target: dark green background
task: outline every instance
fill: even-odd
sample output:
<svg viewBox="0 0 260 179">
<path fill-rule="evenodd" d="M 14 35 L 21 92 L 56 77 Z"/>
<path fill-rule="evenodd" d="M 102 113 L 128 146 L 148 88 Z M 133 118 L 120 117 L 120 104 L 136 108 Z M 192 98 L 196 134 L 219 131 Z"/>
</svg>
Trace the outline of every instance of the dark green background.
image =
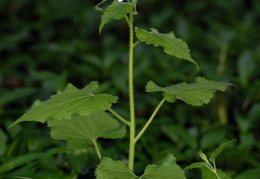
<svg viewBox="0 0 260 179">
<path fill-rule="evenodd" d="M 208 156 L 223 142 L 233 139 L 237 139 L 236 143 L 224 150 L 217 160 L 217 166 L 234 177 L 246 170 L 260 168 L 260 126 L 260 73 L 259 68 L 260 60 L 260 0 L 231 0 L 227 1 L 219 0 L 199 0 L 195 1 L 167 0 L 139 0 L 137 8 L 138 14 L 135 18 L 135 25 L 145 29 L 156 28 L 162 33 L 174 32 L 177 37 L 186 41 L 190 48 L 192 57 L 196 60 L 200 67 L 200 71 L 191 63 L 164 54 L 162 49 L 140 43 L 135 50 L 134 68 L 136 112 L 138 118 L 137 125 L 137 131 L 141 128 L 161 99 L 161 95 L 156 93 L 146 94 L 144 89 L 147 81 L 152 80 L 161 86 L 165 86 L 182 82 L 192 82 L 198 76 L 203 76 L 208 79 L 229 82 L 237 85 L 228 88 L 225 93 L 217 93 L 215 98 L 207 105 L 200 107 L 189 106 L 180 101 L 173 104 L 165 104 L 146 133 L 136 146 L 135 172 L 141 174 L 148 163 L 156 162 L 168 153 L 173 153 L 180 165 L 184 167 L 193 162 L 200 161 L 196 152 L 201 148 Z M 65 85 L 70 82 L 79 88 L 83 87 L 91 81 L 96 80 L 100 82 L 100 91 L 116 95 L 120 98 L 119 102 L 112 107 L 122 115 L 128 117 L 128 89 L 127 85 L 128 61 L 128 27 L 124 20 L 120 21 L 113 21 L 104 27 L 101 36 L 98 32 L 101 15 L 93 10 L 97 1 L 83 0 L 0 0 L 0 7 L 0 164 L 23 155 L 37 152 L 42 153 L 55 148 L 60 149 L 66 145 L 61 141 L 56 141 L 49 138 L 49 130 L 45 125 L 32 122 L 28 123 L 22 123 L 8 130 L 8 126 L 28 109 L 36 99 L 45 100 L 57 91 L 64 89 Z M 47 158 L 42 158 L 21 164 L 13 169 L 7 170 L 3 175 L 11 177 L 17 173 L 22 176 L 48 176 L 52 178 L 70 178 L 75 173 L 79 173 L 78 178 L 92 178 L 95 167 L 99 162 L 92 147 L 85 150 L 72 150 L 62 151 Z M 108 140 L 102 141 L 102 149 L 103 155 L 117 159 L 126 160 L 128 151 L 127 135 L 125 139 L 116 141 Z M 199 172 L 195 170 L 188 174 L 190 178 L 199 178 Z M 224 115 L 220 115 L 219 111 L 225 111 Z"/>
</svg>

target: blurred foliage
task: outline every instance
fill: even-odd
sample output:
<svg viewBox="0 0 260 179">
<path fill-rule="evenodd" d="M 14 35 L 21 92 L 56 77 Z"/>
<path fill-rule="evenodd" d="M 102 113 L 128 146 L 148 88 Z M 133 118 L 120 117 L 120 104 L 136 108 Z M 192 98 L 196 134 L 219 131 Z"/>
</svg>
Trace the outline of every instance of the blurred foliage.
<svg viewBox="0 0 260 179">
<path fill-rule="evenodd" d="M 199 75 L 214 80 L 231 82 L 237 87 L 231 87 L 224 93 L 218 93 L 213 101 L 208 105 L 201 107 L 191 107 L 179 101 L 174 104 L 165 104 L 150 127 L 136 147 L 135 171 L 140 175 L 148 163 L 156 162 L 169 153 L 173 153 L 182 167 L 199 160 L 197 152 L 200 148 L 207 154 L 211 154 L 221 143 L 235 138 L 239 140 L 236 144 L 225 149 L 216 162 L 218 167 L 228 172 L 233 178 L 243 178 L 246 172 L 259 178 L 260 158 L 260 90 L 260 71 L 256 69 L 260 64 L 260 45 L 258 35 L 260 31 L 260 1 L 256 0 L 247 1 L 243 0 L 185 1 L 178 0 L 170 1 L 147 0 L 138 2 L 137 9 L 139 13 L 135 20 L 135 25 L 147 29 L 151 27 L 159 29 L 163 33 L 174 31 L 177 37 L 186 41 L 189 45 L 193 57 L 198 63 L 200 67 L 199 73 L 191 63 L 173 59 L 162 52 L 162 49 L 140 44 L 135 50 L 135 71 L 134 69 L 136 112 L 138 117 L 137 126 L 138 130 L 142 127 L 161 98 L 156 94 L 144 94 L 144 88 L 147 81 L 152 80 L 161 86 L 165 86 L 182 81 L 191 82 Z M 48 129 L 45 125 L 36 123 L 23 123 L 8 129 L 9 125 L 26 111 L 36 99 L 44 100 L 49 98 L 55 91 L 63 89 L 69 81 L 79 88 L 84 86 L 89 82 L 95 80 L 99 81 L 101 85 L 100 91 L 119 96 L 120 100 L 113 108 L 123 116 L 128 117 L 127 74 L 128 27 L 124 21 L 113 22 L 105 27 L 100 36 L 98 32 L 100 20 L 100 15 L 92 10 L 96 1 L 78 0 L 43 1 L 25 0 L 0 0 L 0 166 L 0 175 L 10 179 L 16 176 L 38 178 L 93 178 L 93 172 L 98 162 L 94 149 L 90 147 L 85 150 L 65 150 L 63 142 L 50 139 Z M 103 155 L 116 159 L 127 159 L 128 147 L 127 138 L 117 141 L 106 141 L 101 145 Z M 193 170 L 186 175 L 192 178 L 198 178 L 200 172 Z M 13 168 L 5 168 L 11 161 Z"/>
</svg>

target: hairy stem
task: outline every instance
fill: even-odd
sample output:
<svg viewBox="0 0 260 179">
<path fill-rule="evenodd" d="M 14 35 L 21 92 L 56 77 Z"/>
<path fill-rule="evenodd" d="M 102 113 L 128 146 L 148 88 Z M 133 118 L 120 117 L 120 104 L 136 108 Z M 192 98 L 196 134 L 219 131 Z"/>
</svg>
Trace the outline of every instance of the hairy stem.
<svg viewBox="0 0 260 179">
<path fill-rule="evenodd" d="M 129 96 L 130 114 L 130 124 L 131 122 L 130 129 L 130 136 L 129 155 L 129 162 L 128 166 L 133 172 L 134 163 L 135 140 L 135 119 L 134 102 L 134 98 L 133 79 L 133 40 L 134 36 L 133 29 L 133 10 L 130 14 L 129 21 L 130 34 L 129 49 Z"/>
<path fill-rule="evenodd" d="M 102 155 L 101 154 L 98 146 L 96 140 L 92 140 L 93 143 L 98 157 L 101 163 L 102 159 Z"/>
<path fill-rule="evenodd" d="M 135 143 L 136 143 L 146 130 L 154 118 L 158 111 L 165 101 L 164 98 L 158 105 L 151 116 L 142 129 L 136 137 L 135 139 Z"/>
<path fill-rule="evenodd" d="M 131 124 L 131 123 L 122 117 L 117 113 L 113 110 L 112 109 L 108 109 L 108 111 L 109 111 L 122 122 L 127 125 L 130 126 Z"/>
</svg>

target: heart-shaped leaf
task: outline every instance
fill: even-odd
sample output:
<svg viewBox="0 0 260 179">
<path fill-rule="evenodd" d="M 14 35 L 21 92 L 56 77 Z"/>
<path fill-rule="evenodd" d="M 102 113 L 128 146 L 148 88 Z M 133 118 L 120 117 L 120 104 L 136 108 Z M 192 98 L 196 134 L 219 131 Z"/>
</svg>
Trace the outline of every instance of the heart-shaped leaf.
<svg viewBox="0 0 260 179">
<path fill-rule="evenodd" d="M 125 126 L 121 126 L 117 121 L 105 112 L 100 112 L 87 116 L 79 116 L 74 115 L 71 119 L 63 120 L 58 120 L 48 121 L 48 124 L 51 129 L 51 136 L 55 139 L 59 139 L 66 140 L 68 147 L 73 148 L 84 148 L 88 145 L 92 144 L 92 141 L 101 138 L 109 138 L 113 139 L 125 137 L 124 136 L 126 132 Z"/>
<path fill-rule="evenodd" d="M 103 158 L 102 162 L 99 164 L 96 170 L 96 175 L 97 179 L 138 179 L 138 178 L 123 162 L 119 161 L 113 161 L 112 159 L 108 158 Z"/>
<path fill-rule="evenodd" d="M 113 161 L 112 159 L 108 158 L 104 158 L 102 162 L 99 165 L 96 170 L 96 173 L 97 179 L 150 179 L 170 179 L 174 178 L 179 179 L 185 179 L 184 173 L 182 169 L 175 163 L 175 159 L 172 154 L 168 154 L 162 162 L 158 165 L 152 164 L 154 165 L 148 165 L 144 172 L 143 176 L 137 177 L 123 162 L 119 161 Z"/>
<path fill-rule="evenodd" d="M 144 172 L 144 174 L 139 178 L 144 179 L 170 179 L 174 178 L 179 179 L 184 179 L 186 178 L 182 169 L 176 164 L 176 160 L 173 156 L 172 154 L 168 154 L 164 160 L 158 165 L 152 164 L 154 165 L 148 165 Z"/>
</svg>

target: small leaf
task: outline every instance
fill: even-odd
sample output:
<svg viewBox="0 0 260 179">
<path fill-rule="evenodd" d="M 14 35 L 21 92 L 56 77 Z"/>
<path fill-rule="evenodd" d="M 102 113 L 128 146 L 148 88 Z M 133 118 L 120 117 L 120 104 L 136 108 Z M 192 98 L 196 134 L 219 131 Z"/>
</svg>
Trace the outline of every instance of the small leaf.
<svg viewBox="0 0 260 179">
<path fill-rule="evenodd" d="M 202 167 L 204 168 L 201 168 L 202 175 L 202 179 L 218 179 L 215 173 L 214 173 L 207 168 L 206 167 Z M 217 173 L 219 177 L 219 179 L 231 179 L 230 177 L 225 174 L 222 170 L 217 170 Z"/>
<path fill-rule="evenodd" d="M 209 162 L 205 154 L 200 150 L 198 153 L 201 159 L 205 161 L 205 162 L 209 164 Z"/>
<path fill-rule="evenodd" d="M 104 94 L 93 95 L 92 92 L 98 88 L 98 82 L 90 82 L 84 89 L 80 90 L 71 84 L 67 85 L 65 90 L 54 95 L 49 99 L 44 102 L 36 101 L 29 111 L 28 111 L 11 125 L 10 127 L 14 125 L 23 121 L 32 121 L 45 122 L 51 118 L 52 119 L 60 120 L 63 119 L 70 119 L 72 114 L 78 114 L 83 116 L 92 114 L 100 111 L 104 111 L 110 108 L 112 104 L 117 101 L 117 97 L 112 95 Z"/>
<path fill-rule="evenodd" d="M 160 91 L 168 93 L 176 96 L 176 99 L 180 99 L 188 104 L 196 106 L 200 106 L 209 102 L 214 95 L 214 93 L 218 90 L 224 91 L 227 85 L 231 85 L 232 84 L 221 82 L 217 82 L 209 80 L 204 79 L 206 78 L 198 77 L 195 83 L 188 84 L 186 83 L 182 83 L 175 85 L 174 85 L 167 87 L 161 87 L 157 85 L 153 82 L 151 81 L 147 83 L 146 87 L 146 91 L 149 92 L 156 92 Z"/>
<path fill-rule="evenodd" d="M 136 27 L 136 35 L 138 39 L 142 42 L 144 42 L 147 44 L 152 44 L 156 47 L 159 46 L 163 47 L 165 53 L 169 55 L 174 56 L 181 59 L 187 60 L 195 64 L 197 68 L 199 68 L 198 67 L 197 63 L 193 60 L 190 54 L 190 52 L 186 43 L 180 39 L 176 38 L 173 32 L 166 34 L 159 33 L 157 29 L 155 29 L 151 28 L 151 32 L 145 31 L 147 30 L 140 29 Z"/>
<path fill-rule="evenodd" d="M 231 143 L 237 140 L 235 139 L 230 141 L 229 141 L 220 145 L 214 152 L 215 153 L 211 153 L 213 154 L 211 155 L 209 160 L 214 163 L 215 163 L 215 160 L 216 158 L 225 147 Z"/>
<path fill-rule="evenodd" d="M 161 164 L 157 165 L 153 164 L 154 165 L 148 165 L 148 166 L 145 170 L 143 175 L 139 178 L 144 179 L 173 179 L 171 178 L 185 179 L 184 171 L 175 163 L 176 159 L 174 158 L 172 154 L 168 154 Z"/>
<path fill-rule="evenodd" d="M 94 11 L 95 10 L 102 12 L 103 12 L 103 9 L 99 7 L 100 5 L 108 1 L 109 0 L 101 0 L 103 1 L 99 3 L 94 7 Z"/>
<path fill-rule="evenodd" d="M 196 168 L 200 168 L 208 166 L 209 165 L 205 162 L 198 162 L 196 163 L 190 164 L 190 165 L 184 168 L 184 170 L 188 170 Z"/>
<path fill-rule="evenodd" d="M 104 13 L 101 19 L 101 23 L 99 29 L 100 34 L 105 24 L 106 24 L 113 20 L 119 20 L 125 17 L 125 14 L 133 12 L 132 11 L 132 9 L 133 7 L 131 3 L 125 2 L 126 3 L 122 2 L 115 1 L 110 5 L 108 6 L 104 12 Z"/>
<path fill-rule="evenodd" d="M 113 161 L 112 159 L 108 158 L 104 158 L 100 164 L 98 166 L 95 172 L 96 174 L 97 179 L 138 179 L 138 178 L 123 162 L 119 161 Z"/>
<path fill-rule="evenodd" d="M 83 116 L 72 116 L 72 118 L 67 120 L 58 120 L 48 121 L 48 124 L 51 129 L 51 137 L 55 139 L 60 139 L 68 141 L 68 147 L 73 148 L 86 148 L 86 146 L 91 145 L 93 140 L 95 140 L 100 137 L 103 138 L 110 138 L 112 139 L 121 138 L 125 135 L 126 131 L 125 126 L 120 126 L 118 122 L 113 118 L 109 115 L 104 112 L 100 112 L 91 115 L 82 117 Z"/>
</svg>

